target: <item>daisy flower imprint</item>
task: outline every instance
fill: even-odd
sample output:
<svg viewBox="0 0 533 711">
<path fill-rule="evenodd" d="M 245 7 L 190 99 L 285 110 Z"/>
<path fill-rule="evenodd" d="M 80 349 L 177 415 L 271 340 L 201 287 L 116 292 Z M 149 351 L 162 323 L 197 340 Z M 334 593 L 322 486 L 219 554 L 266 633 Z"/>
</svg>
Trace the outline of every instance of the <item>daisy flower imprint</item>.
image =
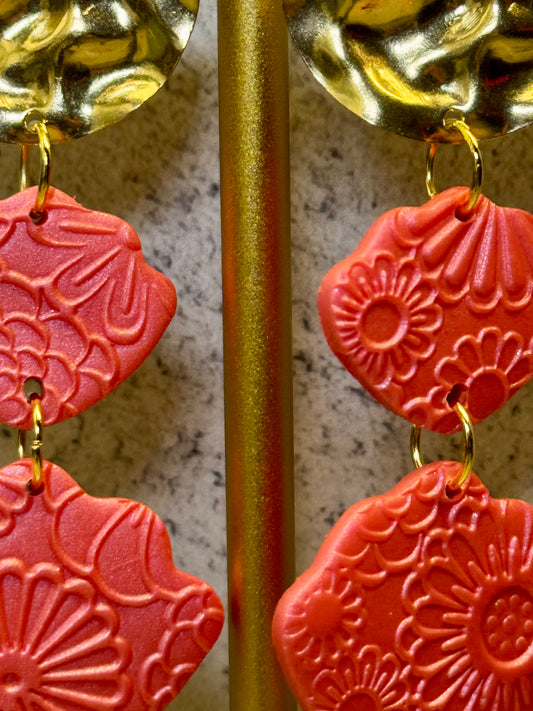
<svg viewBox="0 0 533 711">
<path fill-rule="evenodd" d="M 429 359 L 435 349 L 435 334 L 440 330 L 442 323 L 442 309 L 435 302 L 437 292 L 434 285 L 422 277 L 420 271 L 411 260 L 396 261 L 385 253 L 379 253 L 373 266 L 362 262 L 353 264 L 345 281 L 341 282 L 329 293 L 319 293 L 319 302 L 323 326 L 331 346 L 348 370 L 358 378 L 361 373 L 371 386 L 381 389 L 387 388 L 391 383 L 400 385 L 414 376 L 419 362 Z"/>
<path fill-rule="evenodd" d="M 477 337 L 467 336 L 457 342 L 452 357 L 444 359 L 437 369 L 437 376 L 449 391 L 457 382 L 465 387 L 467 400 L 467 408 L 472 418 L 479 422 L 505 404 L 509 398 L 529 380 L 533 372 L 533 356 L 530 350 L 525 348 L 522 336 L 518 333 L 512 332 L 503 333 L 497 328 L 485 328 Z"/>
<path fill-rule="evenodd" d="M 436 529 L 427 537 L 420 563 L 405 582 L 403 603 L 408 615 L 398 629 L 397 652 L 410 665 L 415 681 L 417 703 L 422 711 L 529 711 L 533 705 L 533 521 L 532 508 L 523 502 L 490 500 L 489 509 L 472 519 L 468 526 L 457 522 L 449 529 Z"/>
<path fill-rule="evenodd" d="M 131 681 L 123 672 L 131 652 L 126 641 L 117 635 L 118 617 L 109 606 L 97 602 L 94 588 L 86 581 L 76 578 L 65 580 L 62 571 L 52 563 L 42 563 L 30 569 L 17 559 L 7 558 L 0 563 L 0 707 L 3 711 L 77 709 L 108 711 L 121 707 L 129 698 Z"/>
<path fill-rule="evenodd" d="M 416 398 L 406 405 L 407 418 L 415 422 L 420 421 L 432 429 L 445 432 L 456 429 L 457 417 L 452 413 L 446 399 L 452 390 L 458 386 L 463 392 L 464 403 L 474 423 L 481 421 L 493 412 L 499 409 L 524 385 L 529 381 L 533 372 L 533 355 L 530 348 L 525 347 L 523 337 L 518 333 L 511 331 L 504 333 L 496 327 L 490 327 L 482 330 L 479 334 L 464 336 L 454 346 L 453 355 L 443 359 L 436 369 L 436 377 L 440 384 L 433 388 L 426 398 Z"/>
<path fill-rule="evenodd" d="M 289 640 L 295 655 L 306 668 L 316 670 L 326 664 L 333 664 L 343 652 L 347 652 L 354 645 L 360 630 L 364 627 L 366 615 L 363 605 L 363 589 L 355 584 L 343 573 L 326 568 L 320 575 L 316 577 L 290 605 L 286 613 L 285 634 Z"/>
<path fill-rule="evenodd" d="M 313 689 L 309 709 L 316 711 L 399 711 L 406 708 L 408 696 L 408 687 L 401 673 L 401 665 L 393 653 L 384 654 L 378 646 L 368 645 L 352 656 L 343 658 L 335 670 L 325 670 L 317 676 Z"/>
</svg>

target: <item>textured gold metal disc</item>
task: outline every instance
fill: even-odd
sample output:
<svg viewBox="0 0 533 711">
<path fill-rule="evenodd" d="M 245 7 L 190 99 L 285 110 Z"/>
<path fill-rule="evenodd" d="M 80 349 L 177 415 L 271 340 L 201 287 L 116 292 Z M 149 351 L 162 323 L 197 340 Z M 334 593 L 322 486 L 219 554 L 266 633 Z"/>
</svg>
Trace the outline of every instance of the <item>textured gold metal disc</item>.
<svg viewBox="0 0 533 711">
<path fill-rule="evenodd" d="M 0 140 L 11 142 L 35 142 L 36 136 L 24 128 L 25 117 L 32 111 L 47 120 L 51 141 L 63 141 L 79 137 L 113 123 L 141 105 L 161 87 L 177 62 L 187 42 L 195 20 L 198 4 L 195 0 L 0 0 Z"/>
<path fill-rule="evenodd" d="M 370 123 L 412 138 L 456 142 L 462 140 L 458 132 L 444 127 L 443 118 L 451 110 L 461 115 L 477 137 L 483 139 L 501 135 L 533 123 L 533 0 L 353 0 L 285 0 L 285 8 L 292 37 L 315 76 L 333 96 L 352 111 Z"/>
</svg>

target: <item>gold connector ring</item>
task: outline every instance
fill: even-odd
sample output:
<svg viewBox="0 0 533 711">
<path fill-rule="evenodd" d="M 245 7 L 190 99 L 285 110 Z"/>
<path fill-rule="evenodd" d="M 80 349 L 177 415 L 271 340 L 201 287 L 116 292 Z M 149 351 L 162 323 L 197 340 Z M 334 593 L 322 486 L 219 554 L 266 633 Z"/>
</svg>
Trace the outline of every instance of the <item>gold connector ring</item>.
<svg viewBox="0 0 533 711">
<path fill-rule="evenodd" d="M 49 133 L 46 123 L 42 118 L 30 119 L 27 120 L 27 129 L 37 134 L 38 140 L 40 159 L 40 172 L 37 195 L 35 203 L 31 213 L 32 218 L 37 221 L 42 217 L 45 211 L 45 205 L 50 183 L 51 159 L 51 145 Z M 21 153 L 20 174 L 20 182 L 21 190 L 26 189 L 29 185 L 30 180 L 29 175 L 29 144 L 23 144 Z"/>
<path fill-rule="evenodd" d="M 464 439 L 463 456 L 462 469 L 454 480 L 448 482 L 447 487 L 451 492 L 462 491 L 472 471 L 475 453 L 475 448 L 473 428 L 471 420 L 464 406 L 461 403 L 457 402 L 453 405 L 453 409 L 461 420 Z M 424 461 L 420 449 L 421 427 L 414 425 L 411 432 L 410 445 L 412 458 L 416 468 L 420 468 L 424 465 Z"/>
<path fill-rule="evenodd" d="M 42 492 L 42 479 L 43 459 L 42 455 L 43 437 L 43 417 L 40 397 L 36 396 L 32 396 L 31 400 L 33 425 L 33 438 L 31 446 L 32 470 L 32 478 L 27 484 L 28 493 L 35 494 Z M 21 459 L 25 457 L 26 434 L 24 430 L 18 430 L 18 454 Z"/>
<path fill-rule="evenodd" d="M 467 216 L 475 206 L 481 194 L 483 177 L 483 163 L 478 141 L 466 123 L 461 119 L 454 117 L 448 117 L 444 119 L 444 126 L 458 130 L 468 146 L 474 162 L 474 169 L 469 198 L 462 210 L 464 216 Z M 439 144 L 433 143 L 429 145 L 426 157 L 426 187 L 429 197 L 432 198 L 436 196 L 438 192 L 435 186 L 434 173 L 434 163 Z"/>
<path fill-rule="evenodd" d="M 32 400 L 32 409 L 34 434 L 31 448 L 33 468 L 33 474 L 31 482 L 31 486 L 34 492 L 40 489 L 42 482 L 42 470 L 43 460 L 42 456 L 43 436 L 43 420 L 41 402 L 40 398 L 34 397 Z"/>
</svg>

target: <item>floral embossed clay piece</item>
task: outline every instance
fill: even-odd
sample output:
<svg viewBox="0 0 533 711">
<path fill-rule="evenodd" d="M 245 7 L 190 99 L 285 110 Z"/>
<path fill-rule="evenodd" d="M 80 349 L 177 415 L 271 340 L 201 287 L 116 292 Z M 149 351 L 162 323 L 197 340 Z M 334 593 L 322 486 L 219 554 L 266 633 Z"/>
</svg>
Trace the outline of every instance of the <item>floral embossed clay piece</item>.
<svg viewBox="0 0 533 711">
<path fill-rule="evenodd" d="M 463 392 L 464 404 L 475 424 L 501 407 L 533 375 L 533 216 L 521 210 L 498 207 L 482 195 L 466 220 L 460 218 L 457 208 L 465 203 L 465 188 L 450 188 L 420 207 L 406 207 L 389 211 L 376 221 L 353 254 L 331 269 L 324 279 L 319 292 L 319 308 L 322 325 L 330 347 L 344 365 L 380 403 L 418 425 L 441 432 L 453 432 L 461 425 L 445 401 L 450 391 Z"/>
<path fill-rule="evenodd" d="M 73 199 L 56 189 L 49 188 L 46 203 L 46 219 L 35 225 L 30 215 L 35 203 L 35 186 L 0 202 L 0 421 L 22 429 L 32 426 L 31 408 L 24 394 L 23 382 L 33 378 L 42 382 L 44 423 L 48 425 L 75 415 L 100 400 L 135 370 L 155 346 L 175 312 L 176 294 L 171 282 L 144 261 L 136 233 L 127 223 L 116 217 L 84 208 Z"/>
<path fill-rule="evenodd" d="M 463 465 L 452 462 L 437 462 L 412 472 L 387 494 L 362 501 L 347 511 L 328 535 L 312 565 L 283 596 L 274 615 L 274 641 L 282 667 L 303 711 L 530 711 L 533 707 L 533 507 L 519 500 L 494 500 L 474 474 L 464 492 L 450 498 L 445 487 Z"/>
<path fill-rule="evenodd" d="M 44 492 L 38 495 L 29 495 L 25 485 L 32 475 L 32 461 L 25 459 L 0 469 L 0 710 L 34 709 L 38 711 L 162 711 L 175 697 L 217 639 L 223 623 L 222 605 L 210 585 L 174 568 L 169 539 L 161 520 L 143 504 L 122 499 L 95 499 L 84 492 L 65 471 L 48 462 L 44 463 Z"/>
</svg>

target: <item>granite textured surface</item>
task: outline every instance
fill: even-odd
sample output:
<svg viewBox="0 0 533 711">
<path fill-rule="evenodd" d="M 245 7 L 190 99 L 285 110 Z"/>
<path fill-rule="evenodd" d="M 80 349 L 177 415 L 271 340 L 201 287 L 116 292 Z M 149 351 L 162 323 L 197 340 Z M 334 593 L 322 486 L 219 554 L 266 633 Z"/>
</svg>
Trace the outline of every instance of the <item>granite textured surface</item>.
<svg viewBox="0 0 533 711">
<path fill-rule="evenodd" d="M 226 595 L 221 302 L 216 35 L 216 1 L 202 0 L 198 22 L 180 65 L 170 81 L 148 104 L 117 125 L 76 143 L 53 148 L 53 183 L 87 206 L 122 216 L 137 228 L 147 260 L 173 280 L 178 292 L 178 313 L 161 343 L 136 374 L 90 411 L 45 431 L 45 456 L 67 470 L 90 494 L 129 496 L 149 505 L 165 520 L 172 537 L 176 564 L 212 583 L 224 600 Z M 383 409 L 348 375 L 326 346 L 317 317 L 316 292 L 324 273 L 353 249 L 373 220 L 390 207 L 425 202 L 423 145 L 367 125 L 332 100 L 291 52 L 292 205 L 293 251 L 297 564 L 299 572 L 309 564 L 324 535 L 347 506 L 364 497 L 385 491 L 412 468 L 409 452 L 409 425 Z M 533 448 L 533 401 L 529 384 L 502 410 L 477 428 L 478 452 L 476 470 L 495 494 L 533 500 L 533 483 L 529 469 Z M 533 144 L 531 129 L 484 145 L 487 172 L 486 193 L 498 203 L 533 210 L 533 188 L 529 176 Z M 228 709 L 226 640 L 224 636 L 170 709 L 196 711 Z M 463 149 L 443 147 L 437 160 L 438 181 L 443 187 L 471 180 L 469 158 Z M 7 196 L 17 189 L 18 150 L 8 145 L 1 149 L 0 195 Z M 422 442 L 427 458 L 460 457 L 461 439 L 427 435 Z M 1 428 L 1 463 L 16 460 L 16 433 Z"/>
</svg>

